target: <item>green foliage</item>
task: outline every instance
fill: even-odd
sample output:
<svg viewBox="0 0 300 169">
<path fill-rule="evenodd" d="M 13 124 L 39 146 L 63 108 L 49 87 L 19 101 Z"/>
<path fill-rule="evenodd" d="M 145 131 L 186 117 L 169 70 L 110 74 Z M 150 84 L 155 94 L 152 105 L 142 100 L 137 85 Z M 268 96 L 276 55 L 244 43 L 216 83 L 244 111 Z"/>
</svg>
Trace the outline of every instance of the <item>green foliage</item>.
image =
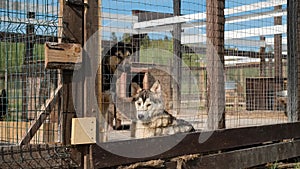
<svg viewBox="0 0 300 169">
<path fill-rule="evenodd" d="M 22 110 L 23 99 L 22 94 L 22 82 L 21 77 L 27 73 L 23 74 L 22 69 L 24 62 L 24 58 L 26 54 L 25 45 L 24 43 L 8 42 L 0 42 L 0 89 L 4 88 L 7 84 L 7 91 L 9 99 L 9 103 L 8 108 L 9 112 L 6 116 L 6 121 L 15 121 L 20 119 L 20 115 Z M 32 62 L 43 61 L 44 59 L 44 44 L 35 44 L 33 49 L 33 55 L 31 59 Z M 4 81 L 5 71 L 8 75 L 8 81 L 6 82 Z"/>
<path fill-rule="evenodd" d="M 8 72 L 8 73 L 15 72 L 20 72 L 22 67 L 25 54 L 25 44 L 23 43 L 16 43 L 4 42 L 0 42 L 0 72 L 4 72 L 6 67 Z M 35 44 L 33 50 L 33 56 L 32 61 L 39 61 L 44 60 L 44 46 L 41 44 Z"/>
<path fill-rule="evenodd" d="M 111 35 L 110 39 L 113 41 L 118 41 L 118 39 L 115 32 L 112 32 Z"/>
<path fill-rule="evenodd" d="M 278 162 L 277 161 L 275 162 L 272 164 L 271 164 L 269 168 L 272 169 L 277 169 L 278 167 Z"/>
<path fill-rule="evenodd" d="M 170 60 L 173 56 L 172 45 L 172 41 L 168 40 L 150 40 L 145 37 L 147 39 L 142 43 L 140 53 L 140 61 L 146 63 L 154 63 L 158 64 L 169 65 L 170 64 Z"/>
<path fill-rule="evenodd" d="M 204 64 L 204 60 L 203 62 L 205 56 L 200 54 L 190 53 L 184 53 L 182 56 L 183 61 L 187 66 L 192 67 L 198 67 Z"/>
<path fill-rule="evenodd" d="M 241 80 L 236 78 L 254 77 L 258 77 L 259 75 L 259 68 L 255 67 L 250 67 L 248 68 L 232 69 L 230 69 L 226 70 L 226 80 L 231 81 L 239 81 Z"/>
<path fill-rule="evenodd" d="M 0 42 L 0 71 L 5 71 L 5 67 L 9 68 L 8 69 L 8 71 L 18 71 L 20 70 L 20 66 L 23 62 L 23 56 L 25 51 L 24 48 L 24 44 L 22 43 L 12 43 Z"/>
<path fill-rule="evenodd" d="M 131 37 L 129 33 L 124 33 L 122 37 L 122 41 L 126 43 L 130 43 L 131 41 Z"/>
</svg>

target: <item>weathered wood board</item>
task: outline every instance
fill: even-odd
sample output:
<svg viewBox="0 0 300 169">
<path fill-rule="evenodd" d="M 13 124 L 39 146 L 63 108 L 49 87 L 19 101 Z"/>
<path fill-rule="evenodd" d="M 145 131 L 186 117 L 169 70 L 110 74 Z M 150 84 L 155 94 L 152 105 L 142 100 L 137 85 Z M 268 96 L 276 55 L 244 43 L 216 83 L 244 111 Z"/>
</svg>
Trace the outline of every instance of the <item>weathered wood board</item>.
<svg viewBox="0 0 300 169">
<path fill-rule="evenodd" d="M 75 68 L 76 70 L 76 65 L 80 66 L 82 62 L 82 49 L 80 44 L 70 43 L 56 43 L 50 42 L 52 43 L 45 43 L 45 67 L 48 69 L 71 69 L 71 70 Z"/>
</svg>

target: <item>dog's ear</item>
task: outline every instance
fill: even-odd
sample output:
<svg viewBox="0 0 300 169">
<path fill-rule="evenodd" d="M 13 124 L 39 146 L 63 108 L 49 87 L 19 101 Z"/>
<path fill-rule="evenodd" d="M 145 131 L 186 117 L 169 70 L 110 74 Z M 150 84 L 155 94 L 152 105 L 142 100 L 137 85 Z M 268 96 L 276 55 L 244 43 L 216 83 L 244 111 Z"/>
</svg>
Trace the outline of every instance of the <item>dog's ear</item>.
<svg viewBox="0 0 300 169">
<path fill-rule="evenodd" d="M 131 85 L 131 96 L 135 96 L 141 92 L 142 90 L 142 89 L 137 83 L 133 82 Z"/>
<path fill-rule="evenodd" d="M 150 90 L 151 91 L 157 94 L 161 95 L 161 91 L 162 93 L 161 89 L 161 85 L 158 79 L 152 86 Z"/>
</svg>

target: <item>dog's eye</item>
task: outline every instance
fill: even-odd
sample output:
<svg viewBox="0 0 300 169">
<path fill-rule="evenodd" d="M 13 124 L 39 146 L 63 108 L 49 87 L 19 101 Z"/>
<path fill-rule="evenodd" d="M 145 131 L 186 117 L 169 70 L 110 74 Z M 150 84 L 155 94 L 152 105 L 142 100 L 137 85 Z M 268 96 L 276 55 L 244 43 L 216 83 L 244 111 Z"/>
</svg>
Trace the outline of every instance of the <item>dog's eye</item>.
<svg viewBox="0 0 300 169">
<path fill-rule="evenodd" d="M 152 105 L 150 104 L 145 105 L 148 107 L 149 107 Z"/>
<path fill-rule="evenodd" d="M 137 102 L 137 105 L 140 106 L 141 106 L 141 102 Z"/>
</svg>

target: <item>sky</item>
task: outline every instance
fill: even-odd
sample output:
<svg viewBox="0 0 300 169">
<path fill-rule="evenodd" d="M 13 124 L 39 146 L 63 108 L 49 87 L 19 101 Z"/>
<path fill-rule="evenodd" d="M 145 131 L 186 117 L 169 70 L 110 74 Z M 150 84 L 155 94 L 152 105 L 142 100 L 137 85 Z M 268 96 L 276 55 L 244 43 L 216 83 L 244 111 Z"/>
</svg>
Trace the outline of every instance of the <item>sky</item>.
<svg viewBox="0 0 300 169">
<path fill-rule="evenodd" d="M 142 1 L 136 0 L 103 0 L 102 3 L 103 9 L 102 7 L 103 12 L 123 14 L 131 15 L 131 10 L 137 10 L 135 9 L 141 10 L 157 12 L 168 13 L 173 13 L 173 0 L 146 0 Z M 270 26 L 274 25 L 274 18 L 266 18 L 266 19 L 247 21 L 231 24 L 226 24 L 225 29 L 226 31 L 243 29 L 263 27 Z M 181 11 L 182 15 L 205 12 L 206 10 L 206 0 L 182 0 L 182 4 Z M 246 0 L 242 1 L 238 0 L 225 0 L 225 8 L 232 8 L 238 6 L 246 5 L 265 1 L 267 0 Z M 126 23 L 121 22 L 106 20 L 104 19 L 102 24 L 108 27 L 114 27 L 131 28 L 132 24 L 130 23 Z M 262 12 L 269 11 L 273 10 L 273 6 L 272 8 L 264 8 L 247 12 L 244 12 L 227 16 L 226 17 L 257 13 Z M 204 26 L 201 28 L 197 28 L 197 30 L 189 30 L 192 34 L 193 32 L 197 33 L 202 32 L 204 35 L 206 31 Z M 162 31 L 163 36 L 158 38 L 162 38 L 165 34 L 169 36 L 172 34 Z M 286 23 L 286 15 L 283 18 L 283 24 Z M 257 39 L 260 37 L 252 37 L 248 39 Z M 107 39 L 111 35 L 104 34 Z M 117 34 L 117 35 L 121 36 L 123 33 Z M 286 8 L 285 4 L 282 8 Z M 185 33 L 188 32 L 188 30 L 185 30 Z M 197 21 L 195 19 L 192 23 Z M 266 37 L 272 37 L 271 35 Z M 285 37 L 285 35 L 282 36 Z"/>
<path fill-rule="evenodd" d="M 21 33 L 25 33 L 26 24 L 14 23 L 15 19 L 26 19 L 26 14 L 28 10 L 37 12 L 36 18 L 39 22 L 38 23 L 37 34 L 52 34 L 56 31 L 55 27 L 57 24 L 57 18 L 56 14 L 58 10 L 58 1 L 56 0 L 1 0 L 0 3 L 0 15 L 1 19 L 0 26 L 0 31 L 18 31 Z M 102 11 L 106 13 L 115 14 L 122 14 L 131 16 L 132 10 L 141 10 L 165 13 L 173 13 L 173 0 L 102 0 Z M 233 30 L 259 27 L 266 26 L 273 26 L 273 17 L 261 20 L 254 20 L 225 25 L 225 30 L 229 31 Z M 206 0 L 182 0 L 181 5 L 181 11 L 182 15 L 205 12 L 206 8 Z M 132 27 L 132 23 L 117 21 L 112 21 L 107 18 L 103 18 L 103 25 L 109 28 L 110 27 L 126 28 L 131 29 Z M 225 0 L 225 8 L 230 8 L 264 1 L 266 0 L 246 0 L 242 1 L 238 0 Z M 205 27 L 198 28 L 187 30 L 183 33 L 200 33 L 205 34 Z M 163 31 L 160 33 L 152 34 L 152 38 L 162 38 L 166 35 L 171 36 L 170 31 Z M 235 15 L 241 15 L 273 10 L 273 8 L 266 8 L 253 11 L 240 13 Z M 111 35 L 111 31 L 103 33 L 104 39 L 109 39 Z M 123 33 L 117 33 L 116 31 L 117 36 L 121 37 Z M 286 17 L 283 17 L 283 23 L 286 23 Z M 47 22 L 51 22 L 52 26 L 45 26 L 51 24 Z M 259 37 L 249 38 L 252 39 L 256 39 Z M 4 19 L 8 20 L 11 22 L 4 21 Z M 198 22 L 196 20 L 190 23 Z M 282 8 L 286 8 L 285 4 Z"/>
</svg>

